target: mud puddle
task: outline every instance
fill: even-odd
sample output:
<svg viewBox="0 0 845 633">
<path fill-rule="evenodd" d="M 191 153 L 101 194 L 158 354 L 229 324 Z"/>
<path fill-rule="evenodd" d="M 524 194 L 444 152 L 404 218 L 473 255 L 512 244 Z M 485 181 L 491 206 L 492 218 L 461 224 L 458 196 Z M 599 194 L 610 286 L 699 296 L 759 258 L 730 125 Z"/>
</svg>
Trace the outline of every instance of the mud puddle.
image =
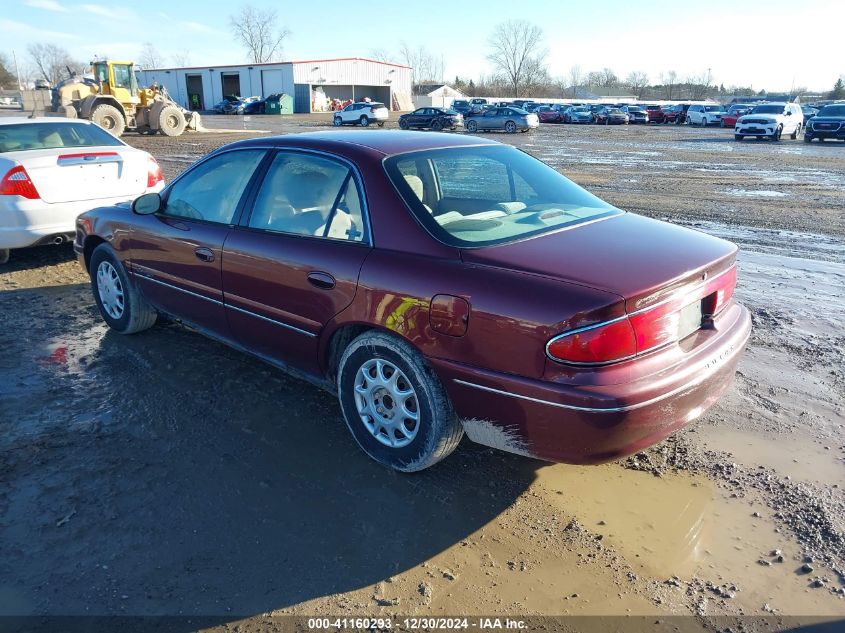
<svg viewBox="0 0 845 633">
<path fill-rule="evenodd" d="M 794 615 L 841 614 L 841 605 L 826 593 L 813 590 L 811 575 L 801 572 L 801 554 L 798 547 L 772 521 L 764 504 L 750 494 L 742 498 L 731 498 L 705 477 L 685 474 L 658 477 L 642 472 L 632 472 L 612 464 L 598 467 L 550 466 L 538 470 L 537 486 L 543 489 L 550 504 L 574 516 L 607 547 L 619 552 L 635 574 L 653 578 L 667 587 L 669 596 L 680 594 L 691 587 L 720 604 L 704 610 L 709 615 L 725 612 L 763 613 L 769 609 L 778 613 Z"/>
</svg>

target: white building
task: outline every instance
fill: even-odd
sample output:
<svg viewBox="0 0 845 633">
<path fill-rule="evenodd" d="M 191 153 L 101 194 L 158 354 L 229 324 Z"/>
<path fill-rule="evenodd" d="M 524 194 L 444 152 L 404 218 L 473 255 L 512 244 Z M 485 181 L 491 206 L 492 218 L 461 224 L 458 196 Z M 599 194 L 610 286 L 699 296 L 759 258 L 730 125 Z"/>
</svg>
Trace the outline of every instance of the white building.
<svg viewBox="0 0 845 633">
<path fill-rule="evenodd" d="M 416 87 L 413 102 L 415 108 L 426 107 L 441 107 L 446 108 L 451 107 L 453 101 L 457 99 L 467 99 L 468 97 L 459 91 L 445 84 L 421 84 Z"/>
<path fill-rule="evenodd" d="M 411 67 L 363 58 L 342 58 L 201 67 L 165 68 L 139 71 L 139 84 L 145 87 L 154 83 L 166 87 L 172 98 L 186 108 L 201 110 L 210 109 L 225 96 L 234 95 L 245 97 L 254 95 L 265 97 L 275 93 L 283 93 L 294 96 L 294 112 L 311 112 L 327 99 L 358 100 L 368 97 L 372 100 L 382 102 L 392 109 L 398 104 L 411 102 Z"/>
</svg>

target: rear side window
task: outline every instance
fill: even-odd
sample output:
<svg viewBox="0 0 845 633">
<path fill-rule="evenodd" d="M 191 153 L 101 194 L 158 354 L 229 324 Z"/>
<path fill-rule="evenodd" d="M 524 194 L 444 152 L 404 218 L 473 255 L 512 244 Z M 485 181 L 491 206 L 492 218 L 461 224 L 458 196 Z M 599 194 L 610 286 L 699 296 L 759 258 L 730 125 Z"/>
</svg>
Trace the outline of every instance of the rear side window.
<svg viewBox="0 0 845 633">
<path fill-rule="evenodd" d="M 259 190 L 248 224 L 250 228 L 360 242 L 364 240 L 364 220 L 360 196 L 351 171 L 346 165 L 331 159 L 295 152 L 279 152 L 274 159 Z"/>
<path fill-rule="evenodd" d="M 620 213 L 617 209 L 595 197 L 540 161 L 512 147 L 506 146 L 459 147 L 396 155 L 385 160 L 385 168 L 395 186 L 422 224 L 438 239 L 453 246 L 481 246 L 503 243 Z"/>
<path fill-rule="evenodd" d="M 0 153 L 5 152 L 42 149 L 74 148 L 104 146 L 124 146 L 121 141 L 98 126 L 86 123 L 50 122 L 36 122 L 11 125 L 0 125 Z"/>
<path fill-rule="evenodd" d="M 164 211 L 164 215 L 224 224 L 231 224 L 242 196 L 256 168 L 266 153 L 262 150 L 239 150 L 227 152 L 210 158 L 200 164 L 175 181 L 168 192 Z"/>
</svg>

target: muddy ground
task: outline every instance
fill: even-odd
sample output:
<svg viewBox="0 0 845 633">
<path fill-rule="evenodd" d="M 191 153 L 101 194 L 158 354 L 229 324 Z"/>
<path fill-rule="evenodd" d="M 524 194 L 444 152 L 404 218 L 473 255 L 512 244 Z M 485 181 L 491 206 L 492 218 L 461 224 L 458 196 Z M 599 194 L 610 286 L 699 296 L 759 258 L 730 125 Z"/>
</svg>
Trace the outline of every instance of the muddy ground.
<svg viewBox="0 0 845 633">
<path fill-rule="evenodd" d="M 678 614 L 697 627 L 721 628 L 710 616 L 745 616 L 744 629 L 780 630 L 824 616 L 845 617 L 845 295 L 845 143 L 734 142 L 729 130 L 667 126 L 606 128 L 550 125 L 530 134 L 496 137 L 538 155 L 578 182 L 621 208 L 669 220 L 734 240 L 742 247 L 737 298 L 752 310 L 755 331 L 732 391 L 695 424 L 665 442 L 619 463 L 590 468 L 546 464 L 464 443 L 438 467 L 413 476 L 393 474 L 372 463 L 355 448 L 331 396 L 179 326 L 168 323 L 131 338 L 110 333 L 98 318 L 85 275 L 65 246 L 15 252 L 0 281 L 0 615 L 214 615 L 215 622 L 183 627 L 257 630 L 279 614 L 361 616 L 453 614 L 524 615 L 650 615 L 648 622 Z M 211 148 L 266 130 L 283 133 L 327 127 L 328 117 L 298 116 L 281 119 L 206 117 L 206 127 L 236 129 L 179 138 L 125 136 L 127 141 L 156 155 L 169 179 Z"/>
</svg>

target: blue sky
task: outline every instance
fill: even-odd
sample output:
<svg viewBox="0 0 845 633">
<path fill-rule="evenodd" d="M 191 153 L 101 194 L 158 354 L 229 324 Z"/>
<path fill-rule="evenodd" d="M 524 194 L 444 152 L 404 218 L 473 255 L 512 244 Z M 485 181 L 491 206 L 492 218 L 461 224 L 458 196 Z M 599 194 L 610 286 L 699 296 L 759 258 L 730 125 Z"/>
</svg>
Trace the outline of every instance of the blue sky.
<svg viewBox="0 0 845 633">
<path fill-rule="evenodd" d="M 748 0 L 695 3 L 659 0 L 549 1 L 478 0 L 441 3 L 367 0 L 337 0 L 269 2 L 254 0 L 254 7 L 276 7 L 283 24 L 291 30 L 282 56 L 286 59 L 368 56 L 372 49 L 397 51 L 402 40 L 414 47 L 422 45 L 445 60 L 447 79 L 488 74 L 491 70 L 485 56 L 488 35 L 497 23 L 512 18 L 527 19 L 543 27 L 551 75 L 566 76 L 573 63 L 586 72 L 610 66 L 622 79 L 632 70 L 646 71 L 655 83 L 661 72 L 674 69 L 680 78 L 712 72 L 713 82 L 777 91 L 799 86 L 828 91 L 839 75 L 845 73 L 845 58 L 840 44 L 845 5 L 842 0 Z M 47 41 L 66 47 L 76 57 L 87 61 L 95 55 L 137 59 L 144 41 L 152 41 L 165 58 L 186 50 L 192 65 L 217 65 L 246 61 L 245 54 L 229 33 L 228 16 L 236 11 L 240 3 L 202 0 L 144 0 L 140 3 L 57 0 L 4 0 L 0 12 L 0 51 L 26 63 L 28 44 Z"/>
</svg>

